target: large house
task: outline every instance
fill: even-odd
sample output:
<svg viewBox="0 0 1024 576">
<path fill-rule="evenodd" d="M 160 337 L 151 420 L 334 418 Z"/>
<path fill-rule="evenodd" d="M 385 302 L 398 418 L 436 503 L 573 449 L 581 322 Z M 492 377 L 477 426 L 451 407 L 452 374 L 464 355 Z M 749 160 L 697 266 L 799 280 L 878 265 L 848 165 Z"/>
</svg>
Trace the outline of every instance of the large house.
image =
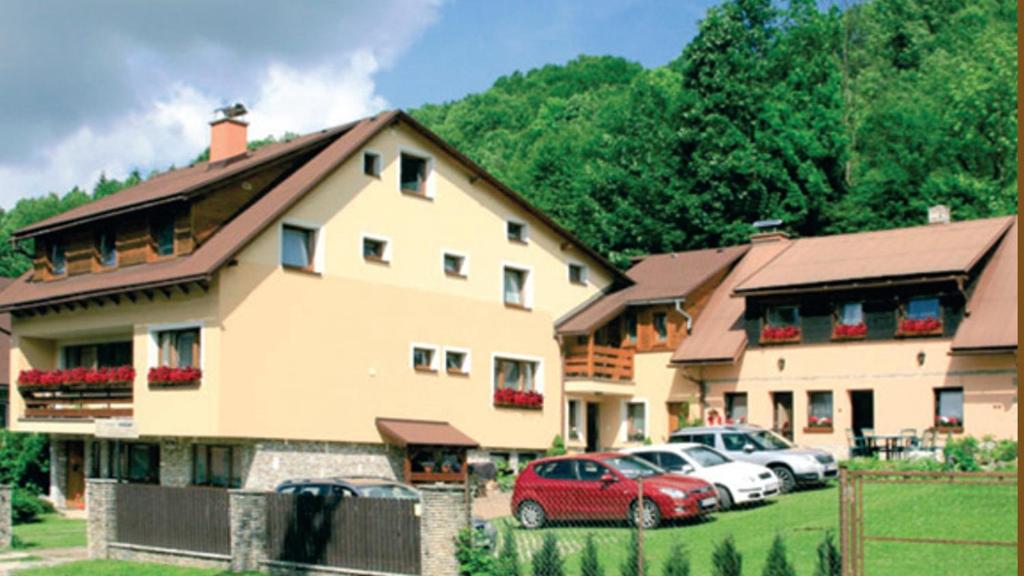
<svg viewBox="0 0 1024 576">
<path fill-rule="evenodd" d="M 568 437 L 581 447 L 619 447 L 646 441 L 663 441 L 688 417 L 710 424 L 749 423 L 771 428 L 803 445 L 823 447 L 845 458 L 851 438 L 869 430 L 881 435 L 935 429 L 939 435 L 958 434 L 1017 438 L 1017 220 L 1016 216 L 952 223 L 940 213 L 928 226 L 793 240 L 779 232 L 757 234 L 745 246 L 656 256 L 644 259 L 627 272 L 635 283 L 605 296 L 560 323 L 558 330 L 567 340 L 566 383 Z"/>
<path fill-rule="evenodd" d="M 381 475 L 423 481 L 460 479 L 468 458 L 534 456 L 550 446 L 562 423 L 561 352 L 552 328 L 557 319 L 606 290 L 631 280 L 523 199 L 403 112 L 390 112 L 248 152 L 244 121 L 227 117 L 212 123 L 211 161 L 159 175 L 135 187 L 16 231 L 15 242 L 35 241 L 35 266 L 0 295 L 0 309 L 12 313 L 11 373 L 19 385 L 11 395 L 12 429 L 48 433 L 52 439 L 52 496 L 58 505 L 81 506 L 85 476 L 164 484 L 269 487 L 287 478 L 346 474 Z"/>
<path fill-rule="evenodd" d="M 58 506 L 82 506 L 86 476 L 175 485 L 268 488 L 287 478 L 377 474 L 414 482 L 461 480 L 471 460 L 521 461 L 539 455 L 560 433 L 571 450 L 595 450 L 660 441 L 686 423 L 754 422 L 845 457 L 848 432 L 939 429 L 944 433 L 1017 437 L 1017 217 L 951 223 L 941 216 L 930 226 L 794 240 L 779 232 L 760 232 L 744 245 L 648 256 L 623 273 L 407 114 L 391 112 L 247 152 L 246 124 L 234 116 L 212 122 L 210 161 L 156 176 L 142 184 L 15 232 L 14 241 L 35 251 L 34 268 L 0 293 L 0 313 L 11 313 L 11 428 L 51 435 L 51 495 Z"/>
</svg>

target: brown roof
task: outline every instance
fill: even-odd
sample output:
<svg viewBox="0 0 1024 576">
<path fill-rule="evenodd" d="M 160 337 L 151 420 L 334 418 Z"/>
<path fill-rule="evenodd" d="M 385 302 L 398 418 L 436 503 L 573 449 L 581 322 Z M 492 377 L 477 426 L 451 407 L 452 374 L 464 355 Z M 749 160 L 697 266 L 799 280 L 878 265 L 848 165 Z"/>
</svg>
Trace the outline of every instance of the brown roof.
<svg viewBox="0 0 1024 576">
<path fill-rule="evenodd" d="M 620 313 L 625 307 L 649 302 L 683 298 L 701 286 L 710 278 L 734 263 L 750 248 L 746 245 L 646 256 L 625 273 L 635 284 L 602 297 L 558 324 L 557 331 L 561 334 L 580 334 L 589 333 Z"/>
<path fill-rule="evenodd" d="M 692 334 L 683 341 L 672 356 L 671 362 L 695 364 L 732 362 L 740 355 L 747 343 L 746 332 L 742 321 L 745 308 L 745 299 L 731 296 L 737 285 L 778 256 L 787 252 L 794 241 L 779 238 L 778 240 L 753 243 L 743 257 L 711 295 L 705 307 L 694 323 Z"/>
<path fill-rule="evenodd" d="M 426 445 L 453 446 L 473 448 L 480 444 L 447 422 L 399 419 L 376 418 L 376 426 L 386 442 L 402 447 L 410 445 Z"/>
<path fill-rule="evenodd" d="M 13 239 L 19 240 L 77 225 L 84 222 L 183 199 L 189 195 L 209 188 L 213 184 L 259 169 L 273 161 L 323 145 L 353 127 L 353 123 L 304 135 L 289 141 L 272 144 L 238 157 L 215 163 L 203 162 L 190 167 L 172 170 L 155 176 L 137 185 L 22 228 L 12 234 Z"/>
<path fill-rule="evenodd" d="M 835 284 L 851 284 L 886 279 L 966 274 L 994 245 L 1012 223 L 1012 216 L 871 232 L 799 239 L 773 261 L 736 287 L 736 293 L 781 292 L 810 288 L 819 289 Z"/>
<path fill-rule="evenodd" d="M 953 354 L 1016 349 L 1018 345 L 1017 321 L 1018 303 L 1018 228 L 1016 216 L 1012 225 L 983 271 L 967 304 L 970 315 L 965 317 L 958 328 L 951 345 Z"/>
<path fill-rule="evenodd" d="M 485 171 L 402 111 L 390 111 L 329 131 L 336 138 L 309 160 L 249 207 L 231 220 L 192 254 L 164 262 L 127 267 L 103 274 L 85 274 L 51 282 L 29 282 L 30 272 L 18 278 L 9 289 L 0 293 L 0 312 L 43 305 L 52 305 L 94 297 L 192 282 L 209 281 L 213 273 L 232 258 L 269 225 L 385 127 L 397 121 L 405 122 L 478 174 L 499 191 L 523 207 L 615 274 L 625 278 L 613 265 L 562 228 L 516 193 L 503 185 Z M 134 198 L 138 196 L 132 188 L 108 197 L 113 198 L 127 194 Z M 124 202 L 122 207 L 137 206 L 137 201 Z M 74 223 L 83 222 L 86 217 L 80 213 Z M 210 186 L 228 175 L 205 183 Z M 161 193 L 173 195 L 173 190 L 167 189 Z"/>
</svg>

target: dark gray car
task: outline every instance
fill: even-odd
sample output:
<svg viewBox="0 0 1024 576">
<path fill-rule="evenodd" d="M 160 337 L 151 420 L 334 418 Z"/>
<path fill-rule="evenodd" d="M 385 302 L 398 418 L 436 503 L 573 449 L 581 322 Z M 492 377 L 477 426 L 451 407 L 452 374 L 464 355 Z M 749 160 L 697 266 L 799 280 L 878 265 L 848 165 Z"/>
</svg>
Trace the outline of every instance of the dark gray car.
<svg viewBox="0 0 1024 576">
<path fill-rule="evenodd" d="M 726 425 L 683 428 L 670 435 L 670 442 L 691 442 L 703 444 L 724 452 L 734 459 L 762 465 L 771 469 L 780 480 L 780 491 L 784 493 L 792 491 L 799 485 L 811 485 L 824 483 L 838 475 L 838 469 L 835 459 L 829 452 L 818 449 L 797 447 L 772 431 L 752 425 Z"/>
</svg>

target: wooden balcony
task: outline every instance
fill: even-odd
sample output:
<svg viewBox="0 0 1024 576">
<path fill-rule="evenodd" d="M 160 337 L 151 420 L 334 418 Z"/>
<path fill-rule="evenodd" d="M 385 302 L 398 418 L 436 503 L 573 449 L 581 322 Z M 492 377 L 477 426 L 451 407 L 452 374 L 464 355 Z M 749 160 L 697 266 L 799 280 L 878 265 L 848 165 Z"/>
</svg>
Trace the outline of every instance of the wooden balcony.
<svg viewBox="0 0 1024 576">
<path fill-rule="evenodd" d="M 608 346 L 594 345 L 591 340 L 590 344 L 569 346 L 566 351 L 563 362 L 563 376 L 567 379 L 594 379 L 625 383 L 632 383 L 634 372 L 634 353 L 632 349 L 616 348 Z"/>
<path fill-rule="evenodd" d="M 41 386 L 19 386 L 19 390 L 24 400 L 25 408 L 23 417 L 27 419 L 88 419 L 132 416 L 133 391 L 130 383 L 126 385 Z"/>
</svg>

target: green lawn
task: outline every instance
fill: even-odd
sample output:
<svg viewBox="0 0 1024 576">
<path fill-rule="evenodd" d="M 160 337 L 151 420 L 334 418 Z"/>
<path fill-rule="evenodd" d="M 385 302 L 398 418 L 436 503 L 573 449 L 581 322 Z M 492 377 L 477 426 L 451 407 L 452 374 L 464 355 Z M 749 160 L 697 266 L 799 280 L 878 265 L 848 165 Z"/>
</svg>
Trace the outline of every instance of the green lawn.
<svg viewBox="0 0 1024 576">
<path fill-rule="evenodd" d="M 202 569 L 163 565 L 137 563 L 114 561 L 104 561 L 96 560 L 71 563 L 49 568 L 42 568 L 18 572 L 19 575 L 30 576 L 192 576 L 204 576 L 227 575 L 228 573 L 212 569 Z"/>
<path fill-rule="evenodd" d="M 675 543 L 683 543 L 689 552 L 694 574 L 710 574 L 710 559 L 713 547 L 728 535 L 732 534 L 743 557 L 744 574 L 760 574 L 769 547 L 776 532 L 784 536 L 789 556 L 799 574 L 813 574 L 817 547 L 825 531 L 831 529 L 838 541 L 838 489 L 833 486 L 783 496 L 770 504 L 718 514 L 703 522 L 665 527 L 645 532 L 645 549 L 652 576 L 659 575 L 669 551 Z M 889 484 L 865 486 L 865 534 L 877 536 L 900 536 L 1012 541 L 1016 539 L 1016 486 L 936 486 Z M 867 575 L 935 576 L 943 574 L 964 574 L 963 568 L 969 565 L 972 576 L 1001 576 L 1016 571 L 1016 548 L 966 547 L 870 542 L 866 544 Z M 553 527 L 535 531 L 522 530 L 511 518 L 498 521 L 499 526 L 514 525 L 522 559 L 540 547 L 544 534 L 555 533 L 567 558 L 567 573 L 579 574 L 579 553 L 588 534 L 594 535 L 606 574 L 618 573 L 630 534 L 627 527 L 585 526 Z"/>
<path fill-rule="evenodd" d="M 40 517 L 40 521 L 27 524 L 20 524 L 13 527 L 13 534 L 16 540 L 16 548 L 34 550 L 56 548 L 82 547 L 86 546 L 86 521 L 79 519 L 67 519 L 55 514 L 50 514 Z"/>
</svg>

